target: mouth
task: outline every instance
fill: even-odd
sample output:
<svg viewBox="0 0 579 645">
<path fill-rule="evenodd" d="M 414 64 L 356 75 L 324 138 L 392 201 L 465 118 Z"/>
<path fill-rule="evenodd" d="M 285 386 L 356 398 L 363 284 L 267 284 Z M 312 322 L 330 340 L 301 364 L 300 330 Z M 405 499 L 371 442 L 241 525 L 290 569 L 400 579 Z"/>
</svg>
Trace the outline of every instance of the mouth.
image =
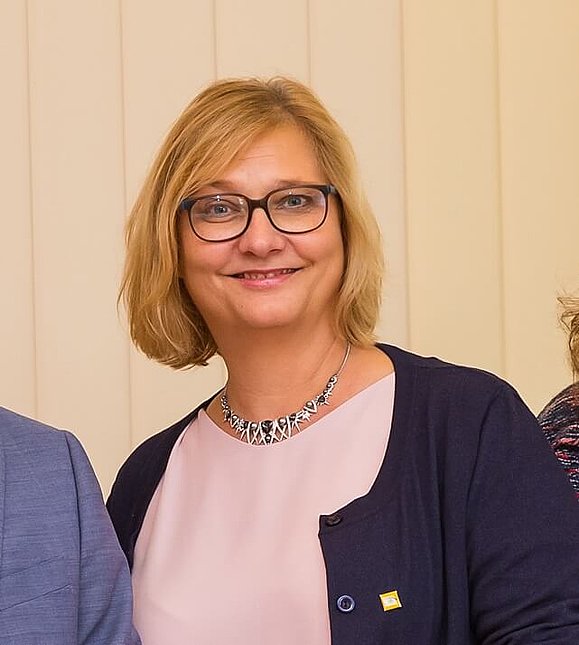
<svg viewBox="0 0 579 645">
<path fill-rule="evenodd" d="M 274 269 L 263 271 L 248 271 L 232 274 L 231 277 L 246 280 L 262 280 L 273 279 L 280 276 L 293 274 L 298 271 L 298 269 L 292 268 L 283 268 L 279 269 Z"/>
</svg>

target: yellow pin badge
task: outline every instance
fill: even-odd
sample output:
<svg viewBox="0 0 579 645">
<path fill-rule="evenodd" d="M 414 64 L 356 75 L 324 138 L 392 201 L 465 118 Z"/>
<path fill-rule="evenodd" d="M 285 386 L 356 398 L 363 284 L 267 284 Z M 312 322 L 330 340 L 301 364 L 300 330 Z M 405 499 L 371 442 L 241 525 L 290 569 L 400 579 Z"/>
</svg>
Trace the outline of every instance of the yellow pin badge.
<svg viewBox="0 0 579 645">
<path fill-rule="evenodd" d="M 384 612 L 389 611 L 397 609 L 403 607 L 397 590 L 393 590 L 380 594 L 379 596 Z"/>
</svg>

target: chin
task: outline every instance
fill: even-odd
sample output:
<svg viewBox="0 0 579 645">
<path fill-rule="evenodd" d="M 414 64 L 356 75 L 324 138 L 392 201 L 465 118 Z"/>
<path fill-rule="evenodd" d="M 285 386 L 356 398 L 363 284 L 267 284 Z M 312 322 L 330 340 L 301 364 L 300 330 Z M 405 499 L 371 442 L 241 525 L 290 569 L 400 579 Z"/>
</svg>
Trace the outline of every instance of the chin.
<svg viewBox="0 0 579 645">
<path fill-rule="evenodd" d="M 262 315 L 258 316 L 254 316 L 250 318 L 245 318 L 240 325 L 245 328 L 256 330 L 279 329 L 288 328 L 297 322 L 297 319 L 288 317 L 287 315 Z"/>
<path fill-rule="evenodd" d="M 239 321 L 241 326 L 251 329 L 260 330 L 290 328 L 301 324 L 311 317 L 302 309 L 295 307 L 295 303 L 287 302 L 282 304 L 278 303 L 275 305 L 269 306 L 263 303 L 259 306 L 254 307 L 241 312 Z"/>
</svg>

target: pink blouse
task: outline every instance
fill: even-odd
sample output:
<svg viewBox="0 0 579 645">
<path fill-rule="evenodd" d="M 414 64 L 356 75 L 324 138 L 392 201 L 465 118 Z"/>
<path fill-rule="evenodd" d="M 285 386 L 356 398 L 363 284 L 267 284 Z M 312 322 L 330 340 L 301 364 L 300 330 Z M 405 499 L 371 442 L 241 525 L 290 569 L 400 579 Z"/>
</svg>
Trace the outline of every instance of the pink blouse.
<svg viewBox="0 0 579 645">
<path fill-rule="evenodd" d="M 278 645 L 329 645 L 330 633 L 325 568 L 318 537 L 319 514 L 329 514 L 368 492 L 383 461 L 391 426 L 395 381 L 393 373 L 370 386 L 289 439 L 269 446 L 252 446 L 223 433 L 202 410 L 174 445 L 165 474 L 153 497 L 136 544 L 133 575 L 135 623 L 144 645 L 253 645 L 274 643 Z"/>
</svg>

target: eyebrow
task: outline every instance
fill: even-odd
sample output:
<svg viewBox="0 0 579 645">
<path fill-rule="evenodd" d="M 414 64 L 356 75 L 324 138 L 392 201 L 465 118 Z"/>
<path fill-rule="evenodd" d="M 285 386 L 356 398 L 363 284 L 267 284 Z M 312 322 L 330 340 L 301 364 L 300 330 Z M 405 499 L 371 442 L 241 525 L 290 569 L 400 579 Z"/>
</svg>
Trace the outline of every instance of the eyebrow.
<svg viewBox="0 0 579 645">
<path fill-rule="evenodd" d="M 199 188 L 195 193 L 204 192 L 208 190 L 220 192 L 226 191 L 235 193 L 240 192 L 240 188 L 234 183 L 227 180 L 216 180 Z M 311 181 L 300 179 L 302 180 L 294 179 L 283 179 L 277 181 L 267 192 L 288 187 L 298 186 L 312 184 L 318 184 L 321 182 L 313 180 Z"/>
</svg>

